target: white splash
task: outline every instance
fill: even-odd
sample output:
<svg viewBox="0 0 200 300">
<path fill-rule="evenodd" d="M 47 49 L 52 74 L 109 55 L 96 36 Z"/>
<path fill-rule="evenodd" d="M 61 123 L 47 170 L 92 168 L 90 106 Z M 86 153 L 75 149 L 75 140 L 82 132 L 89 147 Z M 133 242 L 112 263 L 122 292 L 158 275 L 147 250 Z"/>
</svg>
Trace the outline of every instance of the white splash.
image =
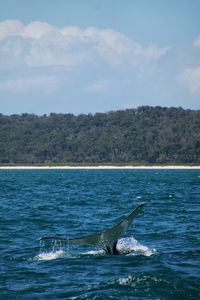
<svg viewBox="0 0 200 300">
<path fill-rule="evenodd" d="M 127 276 L 129 277 L 120 278 L 118 279 L 118 283 L 121 285 L 131 285 L 133 281 L 133 279 L 131 275 Z"/>
<path fill-rule="evenodd" d="M 167 280 L 160 278 L 158 278 L 154 276 L 146 276 L 146 275 L 141 277 L 133 276 L 129 275 L 129 276 L 123 278 L 119 278 L 117 281 L 120 285 L 129 286 L 135 287 L 136 286 L 145 282 L 153 282 L 160 283 L 162 282 L 166 284 L 170 284 L 169 283 Z"/>
<path fill-rule="evenodd" d="M 57 259 L 63 257 L 64 253 L 65 254 L 64 250 L 60 249 L 60 250 L 48 252 L 42 252 L 34 258 L 37 260 L 52 260 Z"/>
<path fill-rule="evenodd" d="M 128 253 L 127 255 L 140 255 L 149 256 L 153 255 L 156 251 L 155 249 L 150 249 L 150 248 L 139 243 L 136 239 L 132 237 L 127 237 L 129 238 L 123 238 L 118 241 L 117 246 L 118 250 L 123 254 L 124 252 L 125 254 Z"/>
<path fill-rule="evenodd" d="M 126 237 L 128 238 L 122 238 L 118 240 L 117 247 L 118 251 L 119 249 L 120 254 L 130 256 L 140 255 L 149 256 L 153 255 L 156 251 L 155 249 L 150 249 L 150 248 L 139 243 L 135 238 L 131 237 Z M 50 251 L 44 251 L 44 249 L 42 249 L 43 244 L 41 242 L 40 247 L 40 252 L 36 257 L 35 255 L 34 259 L 39 260 L 45 260 L 45 261 L 58 259 L 61 258 L 78 258 L 77 254 L 71 253 L 69 247 L 68 247 L 66 252 L 61 243 L 57 243 L 57 241 L 53 241 L 52 244 L 52 250 Z M 100 256 L 105 255 L 105 251 L 102 249 L 94 249 L 96 250 L 91 250 L 81 253 L 83 255 Z"/>
<path fill-rule="evenodd" d="M 98 249 L 100 250 L 92 250 L 82 253 L 84 255 L 93 255 L 94 256 L 105 255 L 105 251 L 102 249 Z"/>
</svg>

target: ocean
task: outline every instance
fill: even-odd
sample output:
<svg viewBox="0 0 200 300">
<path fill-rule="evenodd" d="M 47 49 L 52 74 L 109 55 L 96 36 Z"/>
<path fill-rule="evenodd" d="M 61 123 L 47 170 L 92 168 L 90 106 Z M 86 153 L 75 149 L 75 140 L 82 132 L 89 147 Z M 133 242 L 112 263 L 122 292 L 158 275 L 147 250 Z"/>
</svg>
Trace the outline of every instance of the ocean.
<svg viewBox="0 0 200 300">
<path fill-rule="evenodd" d="M 137 299 L 200 299 L 200 170 L 139 170 L 117 169 L 79 170 L 0 170 L 0 299 Z M 117 247 L 123 254 L 114 256 L 107 255 L 97 246 L 85 246 L 71 245 L 67 242 L 39 241 L 39 237 L 52 235 L 72 237 L 88 235 L 99 232 L 116 224 L 126 216 L 141 202 L 146 202 L 145 206 L 128 229 L 126 233 L 118 242 Z"/>
</svg>

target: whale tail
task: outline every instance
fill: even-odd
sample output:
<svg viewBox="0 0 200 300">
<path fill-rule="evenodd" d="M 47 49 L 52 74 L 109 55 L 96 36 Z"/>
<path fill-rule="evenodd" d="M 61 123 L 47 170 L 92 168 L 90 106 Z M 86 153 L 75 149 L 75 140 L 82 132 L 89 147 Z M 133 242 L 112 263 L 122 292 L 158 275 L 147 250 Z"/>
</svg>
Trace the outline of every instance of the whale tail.
<svg viewBox="0 0 200 300">
<path fill-rule="evenodd" d="M 49 240 L 49 239 L 53 240 L 68 241 L 68 243 L 76 245 L 83 245 L 87 244 L 94 245 L 99 245 L 105 250 L 107 254 L 115 254 L 113 255 L 119 254 L 116 246 L 117 244 L 118 239 L 126 232 L 129 226 L 133 221 L 134 219 L 145 205 L 145 203 L 142 203 L 136 207 L 129 215 L 116 225 L 110 228 L 103 230 L 103 231 L 93 235 L 79 237 L 73 238 L 54 236 L 49 236 L 41 237 L 40 240 Z"/>
</svg>

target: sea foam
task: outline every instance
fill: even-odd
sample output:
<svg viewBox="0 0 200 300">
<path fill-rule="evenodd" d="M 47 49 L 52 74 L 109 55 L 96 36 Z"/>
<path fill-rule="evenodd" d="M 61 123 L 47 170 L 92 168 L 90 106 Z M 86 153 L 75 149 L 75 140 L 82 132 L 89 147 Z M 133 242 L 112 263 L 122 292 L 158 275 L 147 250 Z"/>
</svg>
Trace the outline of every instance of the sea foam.
<svg viewBox="0 0 200 300">
<path fill-rule="evenodd" d="M 38 260 L 52 260 L 57 259 L 63 257 L 63 256 L 65 253 L 65 251 L 61 249 L 60 250 L 47 252 L 43 252 L 39 253 L 40 254 L 36 256 L 35 259 Z"/>
<path fill-rule="evenodd" d="M 126 237 L 128 238 L 122 238 L 118 241 L 117 246 L 117 247 L 121 254 L 126 253 L 124 254 L 129 253 L 126 255 L 140 255 L 149 256 L 153 255 L 156 251 L 155 249 L 150 249 L 149 247 L 145 246 L 138 242 L 135 238 L 131 237 Z"/>
</svg>

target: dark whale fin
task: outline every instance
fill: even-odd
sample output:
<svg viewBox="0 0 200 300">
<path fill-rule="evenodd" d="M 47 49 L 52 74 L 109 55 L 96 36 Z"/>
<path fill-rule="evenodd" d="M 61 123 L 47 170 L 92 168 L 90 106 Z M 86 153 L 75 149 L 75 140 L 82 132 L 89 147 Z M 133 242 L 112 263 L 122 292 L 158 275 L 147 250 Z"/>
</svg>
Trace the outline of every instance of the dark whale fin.
<svg viewBox="0 0 200 300">
<path fill-rule="evenodd" d="M 92 235 L 74 238 L 63 237 L 55 236 L 51 236 L 41 237 L 40 240 L 54 240 L 67 241 L 71 244 L 86 245 L 84 244 L 99 245 L 109 254 L 118 254 L 117 247 L 116 249 L 117 240 L 125 233 L 128 228 L 128 226 L 132 223 L 134 219 L 145 205 L 145 203 L 142 203 L 136 207 L 128 216 L 116 225 L 111 228 L 103 230 L 102 232 Z"/>
</svg>

